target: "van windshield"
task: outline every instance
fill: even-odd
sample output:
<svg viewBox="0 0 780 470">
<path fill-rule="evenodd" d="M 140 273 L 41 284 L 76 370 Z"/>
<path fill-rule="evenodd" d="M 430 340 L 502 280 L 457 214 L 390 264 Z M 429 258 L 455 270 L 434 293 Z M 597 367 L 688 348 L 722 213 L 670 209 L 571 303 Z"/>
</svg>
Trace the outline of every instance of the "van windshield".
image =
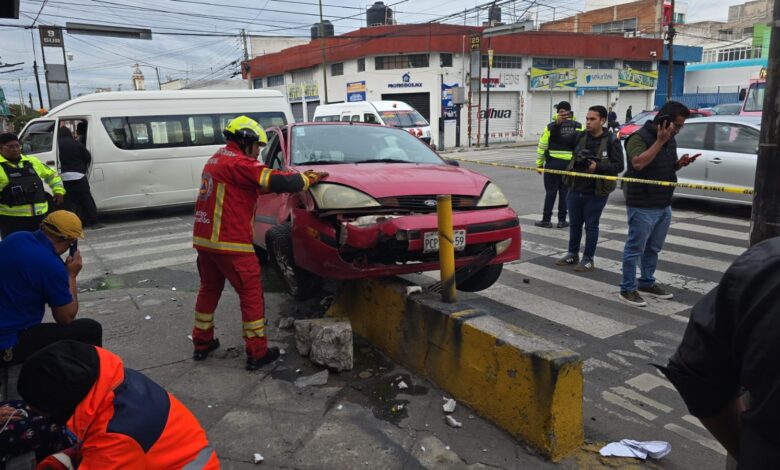
<svg viewBox="0 0 780 470">
<path fill-rule="evenodd" d="M 747 94 L 744 105 L 744 112 L 762 112 L 763 108 L 765 93 L 765 83 L 752 83 Z"/>
<path fill-rule="evenodd" d="M 31 124 L 25 129 L 20 138 L 20 142 L 22 146 L 22 154 L 34 154 L 52 151 L 52 149 L 55 121 L 40 121 Z"/>
<path fill-rule="evenodd" d="M 404 128 L 417 127 L 425 127 L 429 125 L 425 118 L 415 110 L 391 110 L 387 111 L 380 111 L 380 116 L 387 126 Z"/>
</svg>

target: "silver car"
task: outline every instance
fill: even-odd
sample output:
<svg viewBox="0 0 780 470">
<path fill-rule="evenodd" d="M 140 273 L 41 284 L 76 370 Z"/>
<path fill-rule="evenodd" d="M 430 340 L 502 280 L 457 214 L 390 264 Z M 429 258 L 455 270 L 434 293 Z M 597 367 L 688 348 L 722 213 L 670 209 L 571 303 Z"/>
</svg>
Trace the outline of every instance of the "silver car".
<svg viewBox="0 0 780 470">
<path fill-rule="evenodd" d="M 678 182 L 689 183 L 746 188 L 754 188 L 761 119 L 755 116 L 737 116 L 719 115 L 687 120 L 684 127 L 676 137 L 679 155 L 702 153 L 696 161 L 678 172 Z M 677 188 L 674 193 L 676 197 L 728 202 L 752 206 L 753 196 L 733 193 L 682 188 Z"/>
</svg>

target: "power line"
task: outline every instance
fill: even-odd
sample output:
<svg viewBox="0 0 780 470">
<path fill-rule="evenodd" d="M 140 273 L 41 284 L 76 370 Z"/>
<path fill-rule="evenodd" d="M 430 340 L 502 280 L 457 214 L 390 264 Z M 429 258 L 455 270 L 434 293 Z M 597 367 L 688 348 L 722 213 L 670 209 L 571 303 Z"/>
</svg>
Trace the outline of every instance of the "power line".
<svg viewBox="0 0 780 470">
<path fill-rule="evenodd" d="M 41 7 L 38 12 L 33 21 L 30 26 L 34 26 L 40 16 L 48 1 L 49 0 L 43 0 Z"/>
</svg>

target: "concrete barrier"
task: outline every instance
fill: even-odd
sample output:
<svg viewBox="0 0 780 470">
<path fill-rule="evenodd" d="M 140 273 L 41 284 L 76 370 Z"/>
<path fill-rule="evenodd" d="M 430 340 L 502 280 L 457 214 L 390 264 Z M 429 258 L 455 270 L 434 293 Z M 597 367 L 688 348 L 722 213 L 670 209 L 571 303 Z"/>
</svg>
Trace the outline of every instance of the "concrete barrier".
<svg viewBox="0 0 780 470">
<path fill-rule="evenodd" d="M 409 284 L 400 279 L 350 281 L 343 284 L 328 312 L 330 316 L 350 318 L 355 334 L 360 335 L 393 359 L 435 383 L 458 400 L 516 437 L 524 441 L 552 460 L 558 460 L 581 446 L 584 439 L 582 406 L 583 388 L 582 361 L 577 354 L 461 303 L 447 304 L 440 302 L 436 295 L 425 292 L 406 296 L 406 288 Z"/>
</svg>

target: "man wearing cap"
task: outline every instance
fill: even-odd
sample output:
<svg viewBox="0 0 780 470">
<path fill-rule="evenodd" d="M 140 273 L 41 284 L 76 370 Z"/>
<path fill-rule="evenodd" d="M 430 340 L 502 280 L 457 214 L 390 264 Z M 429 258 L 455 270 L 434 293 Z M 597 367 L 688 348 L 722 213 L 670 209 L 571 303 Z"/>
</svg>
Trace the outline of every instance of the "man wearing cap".
<svg viewBox="0 0 780 470">
<path fill-rule="evenodd" d="M 55 204 L 62 205 L 66 192 L 61 179 L 57 172 L 44 164 L 39 159 L 22 154 L 18 137 L 12 133 L 2 133 L 0 137 L 0 237 L 4 238 L 16 231 L 35 231 L 49 210 L 48 196 L 45 190 L 44 182 L 53 190 Z"/>
<path fill-rule="evenodd" d="M 82 267 L 82 259 L 78 250 L 68 255 L 64 263 L 60 256 L 71 249 L 83 235 L 81 222 L 74 213 L 62 210 L 51 213 L 42 221 L 40 229 L 34 232 L 17 232 L 0 241 L 0 365 L 19 364 L 36 351 L 58 340 L 71 339 L 99 346 L 102 344 L 102 326 L 92 319 L 75 319 L 79 308 L 76 279 Z M 42 323 L 47 303 L 51 309 L 55 323 Z"/>
<path fill-rule="evenodd" d="M 556 105 L 557 113 L 556 119 L 547 125 L 539 141 L 537 149 L 537 169 L 565 170 L 572 158 L 574 148 L 577 142 L 577 131 L 583 131 L 583 126 L 573 119 L 570 102 L 562 101 Z M 558 197 L 558 228 L 568 227 L 566 202 L 567 188 L 564 183 L 562 175 L 544 173 L 543 178 L 545 190 L 545 195 L 542 220 L 534 223 L 539 227 L 549 228 L 553 226 L 551 220 L 556 197 Z"/>
</svg>

